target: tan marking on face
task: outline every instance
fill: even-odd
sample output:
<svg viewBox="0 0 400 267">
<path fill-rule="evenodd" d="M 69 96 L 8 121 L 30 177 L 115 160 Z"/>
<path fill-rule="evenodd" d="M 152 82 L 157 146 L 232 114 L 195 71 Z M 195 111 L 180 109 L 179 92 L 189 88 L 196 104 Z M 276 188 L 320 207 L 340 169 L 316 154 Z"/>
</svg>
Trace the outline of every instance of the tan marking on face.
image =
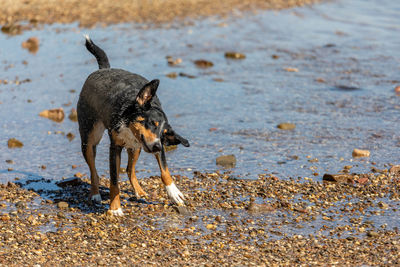
<svg viewBox="0 0 400 267">
<path fill-rule="evenodd" d="M 167 129 L 164 129 L 163 133 L 166 134 L 167 133 Z"/>
<path fill-rule="evenodd" d="M 154 124 L 157 128 L 159 126 L 159 122 L 154 122 Z"/>
<path fill-rule="evenodd" d="M 146 143 L 154 143 L 154 142 L 157 137 L 151 130 L 147 129 L 140 123 L 136 122 L 137 123 L 131 123 L 129 126 L 130 129 L 137 139 L 137 140 L 141 140 L 141 136 L 143 136 Z"/>
<path fill-rule="evenodd" d="M 140 122 L 145 120 L 146 119 L 141 116 L 139 116 L 139 118 L 138 116 L 136 120 Z"/>
</svg>

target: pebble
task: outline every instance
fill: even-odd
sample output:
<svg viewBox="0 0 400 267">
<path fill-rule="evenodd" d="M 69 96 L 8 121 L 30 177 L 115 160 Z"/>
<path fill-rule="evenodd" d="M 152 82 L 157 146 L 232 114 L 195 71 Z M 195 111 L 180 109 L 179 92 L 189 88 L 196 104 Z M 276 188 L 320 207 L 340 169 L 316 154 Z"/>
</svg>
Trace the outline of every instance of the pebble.
<svg viewBox="0 0 400 267">
<path fill-rule="evenodd" d="M 208 68 L 214 66 L 214 64 L 210 61 L 202 59 L 198 59 L 200 60 L 195 60 L 194 63 L 197 67 L 202 68 Z"/>
<path fill-rule="evenodd" d="M 175 72 L 171 72 L 171 73 L 166 74 L 166 77 L 173 79 L 177 78 L 178 76 L 179 75 Z"/>
<path fill-rule="evenodd" d="M 78 118 L 77 111 L 74 107 L 73 110 L 72 108 L 68 117 L 71 121 L 76 122 L 78 121 Z"/>
<path fill-rule="evenodd" d="M 57 203 L 57 207 L 60 209 L 65 209 L 69 207 L 69 204 L 67 202 L 61 201 Z"/>
<path fill-rule="evenodd" d="M 379 235 L 380 234 L 374 231 L 368 231 L 367 234 L 368 237 L 378 237 Z"/>
<path fill-rule="evenodd" d="M 352 155 L 354 157 L 368 157 L 370 156 L 370 152 L 369 150 L 365 150 L 357 149 L 357 148 L 353 150 Z"/>
<path fill-rule="evenodd" d="M 278 129 L 285 130 L 292 130 L 296 128 L 296 125 L 292 123 L 280 123 L 282 124 L 278 124 L 277 127 Z"/>
<path fill-rule="evenodd" d="M 39 49 L 39 39 L 36 37 L 30 37 L 30 38 L 23 42 L 22 43 L 22 47 L 26 49 L 31 53 L 36 53 Z"/>
<path fill-rule="evenodd" d="M 396 165 L 392 166 L 389 170 L 389 174 L 395 176 L 400 176 L 400 165 Z"/>
<path fill-rule="evenodd" d="M 354 175 L 348 174 L 324 174 L 322 180 L 325 181 L 341 183 L 350 183 L 350 184 L 354 183 Z"/>
<path fill-rule="evenodd" d="M 234 168 L 236 165 L 236 157 L 233 155 L 224 155 L 216 158 L 216 164 L 221 166 L 225 168 Z"/>
<path fill-rule="evenodd" d="M 64 119 L 64 112 L 63 108 L 57 108 L 55 109 L 43 110 L 43 111 L 39 113 L 39 116 L 47 118 L 56 122 L 62 122 Z"/>
<path fill-rule="evenodd" d="M 168 64 L 168 65 L 173 66 L 178 65 L 182 63 L 182 59 L 180 58 L 178 58 L 174 59 L 174 58 L 170 56 L 166 56 L 166 57 Z"/>
<path fill-rule="evenodd" d="M 396 86 L 394 90 L 396 94 L 400 95 L 400 85 L 398 86 Z"/>
<path fill-rule="evenodd" d="M 225 55 L 226 58 L 235 59 L 244 59 L 246 58 L 245 54 L 240 53 L 236 52 L 226 52 Z"/>
<path fill-rule="evenodd" d="M 66 136 L 69 141 L 72 141 L 75 137 L 75 135 L 73 133 L 69 132 L 69 134 L 68 132 Z"/>
<path fill-rule="evenodd" d="M 19 148 L 23 147 L 23 143 L 17 139 L 16 138 L 12 138 L 8 140 L 8 148 Z"/>
<path fill-rule="evenodd" d="M 286 70 L 288 72 L 298 72 L 300 71 L 296 68 L 290 67 L 285 68 L 283 69 Z"/>
</svg>

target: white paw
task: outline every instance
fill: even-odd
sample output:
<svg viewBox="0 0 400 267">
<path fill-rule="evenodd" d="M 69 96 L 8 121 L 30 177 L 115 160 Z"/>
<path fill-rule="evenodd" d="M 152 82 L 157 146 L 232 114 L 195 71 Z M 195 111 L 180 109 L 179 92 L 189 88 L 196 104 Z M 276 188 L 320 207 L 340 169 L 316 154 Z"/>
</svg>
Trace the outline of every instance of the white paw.
<svg viewBox="0 0 400 267">
<path fill-rule="evenodd" d="M 113 216 L 123 216 L 124 214 L 121 208 L 119 208 L 115 210 L 108 210 L 107 214 L 108 213 Z"/>
<path fill-rule="evenodd" d="M 101 197 L 101 195 L 99 194 L 95 194 L 97 195 L 93 195 L 91 198 L 91 200 L 95 203 L 100 204 L 102 200 Z"/>
<path fill-rule="evenodd" d="M 184 196 L 176 186 L 174 183 L 170 184 L 171 185 L 166 186 L 166 190 L 168 195 L 172 201 L 173 201 L 178 205 L 184 205 L 184 201 L 183 200 L 185 199 Z"/>
</svg>

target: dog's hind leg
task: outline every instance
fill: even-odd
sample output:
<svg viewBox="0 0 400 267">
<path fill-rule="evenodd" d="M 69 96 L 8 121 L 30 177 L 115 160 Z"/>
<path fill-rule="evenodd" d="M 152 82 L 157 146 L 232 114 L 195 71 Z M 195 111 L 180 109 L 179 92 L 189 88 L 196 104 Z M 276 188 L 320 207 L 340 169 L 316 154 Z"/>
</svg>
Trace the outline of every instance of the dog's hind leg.
<svg viewBox="0 0 400 267">
<path fill-rule="evenodd" d="M 165 155 L 164 148 L 162 148 L 160 153 L 156 153 L 155 156 L 159 165 L 161 173 L 161 178 L 165 186 L 167 193 L 171 200 L 172 200 L 178 205 L 184 205 L 184 196 L 176 186 L 171 175 L 170 174 L 167 164 Z"/>
<path fill-rule="evenodd" d="M 127 149 L 128 157 L 127 173 L 131 184 L 134 189 L 137 198 L 139 198 L 147 196 L 146 192 L 144 191 L 138 182 L 135 171 L 135 166 L 140 155 L 141 149 L 139 148 L 134 150 L 132 149 Z"/>
<path fill-rule="evenodd" d="M 91 175 L 91 189 L 90 196 L 92 201 L 96 203 L 101 203 L 101 197 L 99 191 L 99 177 L 95 166 L 96 148 L 97 145 L 100 141 L 102 137 L 104 130 L 104 125 L 100 122 L 94 124 L 92 128 L 89 132 L 81 131 L 81 139 L 82 141 L 81 146 L 83 155 L 89 167 Z"/>
<path fill-rule="evenodd" d="M 120 194 L 118 182 L 121 155 L 122 147 L 115 144 L 110 135 L 110 152 L 109 156 L 110 170 L 110 207 L 109 211 L 112 215 L 121 216 L 123 215 L 120 202 Z"/>
</svg>

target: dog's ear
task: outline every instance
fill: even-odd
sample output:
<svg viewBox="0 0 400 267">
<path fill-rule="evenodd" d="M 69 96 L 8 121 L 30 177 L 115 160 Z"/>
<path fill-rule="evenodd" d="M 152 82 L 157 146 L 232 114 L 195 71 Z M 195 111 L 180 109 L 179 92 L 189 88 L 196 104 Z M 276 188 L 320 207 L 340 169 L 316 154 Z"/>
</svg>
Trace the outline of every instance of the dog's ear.
<svg viewBox="0 0 400 267">
<path fill-rule="evenodd" d="M 163 137 L 163 143 L 165 146 L 169 146 L 181 144 L 186 147 L 189 147 L 190 145 L 187 139 L 184 138 L 178 134 L 170 127 L 169 127 L 165 129 Z"/>
<path fill-rule="evenodd" d="M 155 79 L 143 86 L 143 87 L 139 92 L 136 97 L 136 99 L 137 103 L 141 106 L 145 106 L 148 102 L 149 103 L 156 93 L 157 89 L 159 85 L 159 80 L 157 79 Z"/>
</svg>

